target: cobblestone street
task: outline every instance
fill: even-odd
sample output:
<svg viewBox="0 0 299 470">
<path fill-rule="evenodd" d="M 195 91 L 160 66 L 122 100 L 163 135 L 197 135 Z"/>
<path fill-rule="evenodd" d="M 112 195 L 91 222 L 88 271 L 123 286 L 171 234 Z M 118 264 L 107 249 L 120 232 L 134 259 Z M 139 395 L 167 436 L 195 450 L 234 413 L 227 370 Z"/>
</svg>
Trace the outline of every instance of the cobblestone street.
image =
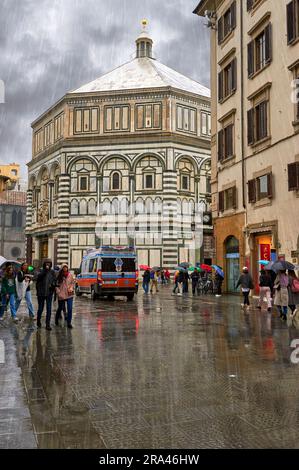
<svg viewBox="0 0 299 470">
<path fill-rule="evenodd" d="M 161 287 L 159 294 L 146 296 L 140 291 L 135 301 L 131 302 L 121 299 L 92 301 L 87 297 L 77 298 L 75 302 L 74 330 L 69 330 L 62 325 L 47 333 L 44 327 L 38 332 L 27 317 L 23 305 L 20 309 L 20 323 L 16 325 L 7 317 L 0 329 L 0 337 L 5 343 L 5 364 L 0 364 L 0 448 L 8 448 L 202 448 L 299 448 L 299 398 L 298 393 L 299 365 L 292 364 L 290 343 L 299 333 L 288 329 L 276 313 L 261 312 L 252 308 L 247 314 L 241 309 L 239 297 L 224 296 L 218 300 L 213 297 L 172 296 L 170 287 Z"/>
</svg>

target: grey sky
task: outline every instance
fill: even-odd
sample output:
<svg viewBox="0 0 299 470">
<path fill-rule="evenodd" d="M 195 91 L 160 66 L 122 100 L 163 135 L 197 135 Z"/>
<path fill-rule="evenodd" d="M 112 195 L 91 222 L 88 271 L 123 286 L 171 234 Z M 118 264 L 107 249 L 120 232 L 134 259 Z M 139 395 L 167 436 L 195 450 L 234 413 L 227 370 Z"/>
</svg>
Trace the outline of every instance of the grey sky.
<svg viewBox="0 0 299 470">
<path fill-rule="evenodd" d="M 135 53 L 135 40 L 141 29 L 140 22 L 143 17 L 149 20 L 149 30 L 154 41 L 154 55 L 159 61 L 196 80 L 209 87 L 209 32 L 201 18 L 191 13 L 198 2 L 194 0 L 0 0 L 0 78 L 5 82 L 6 104 L 0 104 L 0 163 L 18 162 L 23 165 L 22 176 L 26 178 L 27 170 L 25 164 L 31 157 L 31 122 L 67 92 L 95 79 L 110 70 L 134 57 Z"/>
</svg>

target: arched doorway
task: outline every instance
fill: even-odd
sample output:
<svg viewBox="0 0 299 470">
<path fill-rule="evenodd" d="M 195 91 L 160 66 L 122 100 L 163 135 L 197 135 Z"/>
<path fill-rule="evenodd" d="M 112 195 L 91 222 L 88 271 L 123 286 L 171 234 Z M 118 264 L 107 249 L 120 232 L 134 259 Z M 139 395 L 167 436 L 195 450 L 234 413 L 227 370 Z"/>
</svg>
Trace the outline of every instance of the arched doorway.
<svg viewBox="0 0 299 470">
<path fill-rule="evenodd" d="M 226 238 L 225 245 L 226 273 L 227 292 L 231 293 L 235 293 L 239 291 L 235 287 L 239 277 L 240 269 L 240 265 L 239 267 L 240 262 L 239 241 L 233 236 Z"/>
</svg>

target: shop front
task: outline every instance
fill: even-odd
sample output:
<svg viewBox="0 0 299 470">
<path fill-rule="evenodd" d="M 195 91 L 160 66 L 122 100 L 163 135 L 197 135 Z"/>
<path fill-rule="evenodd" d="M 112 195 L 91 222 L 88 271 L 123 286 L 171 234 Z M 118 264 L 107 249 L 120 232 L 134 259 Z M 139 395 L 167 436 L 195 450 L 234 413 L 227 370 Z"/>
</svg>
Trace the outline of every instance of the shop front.
<svg viewBox="0 0 299 470">
<path fill-rule="evenodd" d="M 225 243 L 225 257 L 226 265 L 225 269 L 226 279 L 226 289 L 228 293 L 237 293 L 239 289 L 236 289 L 236 285 L 240 275 L 240 254 L 239 241 L 233 236 L 229 236 Z"/>
</svg>

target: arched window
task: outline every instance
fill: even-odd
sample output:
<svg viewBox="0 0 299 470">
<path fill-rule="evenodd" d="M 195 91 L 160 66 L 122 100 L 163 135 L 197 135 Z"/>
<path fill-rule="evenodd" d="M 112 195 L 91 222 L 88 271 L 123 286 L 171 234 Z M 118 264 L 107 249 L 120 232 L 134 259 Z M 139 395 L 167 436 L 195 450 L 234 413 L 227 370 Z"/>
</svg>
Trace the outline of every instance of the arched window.
<svg viewBox="0 0 299 470">
<path fill-rule="evenodd" d="M 71 202 L 71 215 L 78 215 L 79 213 L 79 204 L 77 200 L 75 199 L 74 198 Z"/>
<path fill-rule="evenodd" d="M 87 201 L 84 199 L 83 198 L 80 202 L 80 215 L 87 215 Z"/>
<path fill-rule="evenodd" d="M 44 169 L 42 173 L 41 180 L 41 201 L 47 200 L 48 198 L 48 188 L 49 174 L 47 169 Z"/>
<path fill-rule="evenodd" d="M 94 199 L 90 199 L 88 203 L 88 214 L 91 215 L 95 215 L 96 213 L 96 201 Z"/>
<path fill-rule="evenodd" d="M 120 178 L 120 174 L 118 172 L 114 172 L 112 175 L 111 188 L 113 190 L 120 190 L 121 188 L 120 182 L 121 182 Z"/>
<path fill-rule="evenodd" d="M 17 225 L 18 227 L 22 227 L 23 223 L 23 215 L 21 211 L 19 211 L 17 215 Z"/>
<path fill-rule="evenodd" d="M 17 225 L 17 211 L 15 210 L 13 210 L 12 215 L 12 221 L 11 223 L 12 227 L 16 227 Z"/>
</svg>

